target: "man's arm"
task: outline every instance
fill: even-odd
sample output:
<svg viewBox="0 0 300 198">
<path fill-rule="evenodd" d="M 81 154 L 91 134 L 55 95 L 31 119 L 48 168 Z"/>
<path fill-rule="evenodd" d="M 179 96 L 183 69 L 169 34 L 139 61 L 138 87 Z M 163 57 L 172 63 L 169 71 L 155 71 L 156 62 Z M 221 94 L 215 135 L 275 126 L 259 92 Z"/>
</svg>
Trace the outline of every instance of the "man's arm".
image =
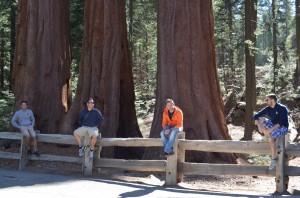
<svg viewBox="0 0 300 198">
<path fill-rule="evenodd" d="M 32 127 L 34 127 L 35 123 L 35 119 L 32 111 L 30 109 L 31 115 L 30 113 L 30 118 L 32 123 Z"/>
<path fill-rule="evenodd" d="M 258 112 L 253 116 L 253 118 L 255 121 L 259 119 L 257 118 L 264 116 L 262 115 L 267 115 L 267 111 L 268 107 L 266 107 L 264 108 Z"/>
<path fill-rule="evenodd" d="M 22 126 L 18 125 L 17 120 L 17 112 L 16 112 L 13 117 L 11 121 L 11 122 L 14 127 L 19 128 Z"/>
</svg>

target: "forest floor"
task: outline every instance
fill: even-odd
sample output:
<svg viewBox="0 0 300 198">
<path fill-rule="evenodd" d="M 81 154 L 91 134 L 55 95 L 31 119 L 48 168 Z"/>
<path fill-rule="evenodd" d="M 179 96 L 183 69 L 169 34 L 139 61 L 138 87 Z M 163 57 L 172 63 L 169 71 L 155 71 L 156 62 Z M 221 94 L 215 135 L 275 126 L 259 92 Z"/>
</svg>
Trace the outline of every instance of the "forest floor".
<svg viewBox="0 0 300 198">
<path fill-rule="evenodd" d="M 271 194 L 275 192 L 275 177 L 264 177 L 260 176 L 256 177 L 250 176 L 185 176 L 183 182 L 177 185 L 183 188 L 200 190 L 228 192 L 237 191 L 254 192 L 264 194 Z M 111 169 L 101 169 L 101 172 L 94 171 L 93 177 L 140 183 L 160 186 L 164 185 L 165 174 L 161 173 L 128 171 L 124 171 Z M 61 174 L 64 175 L 72 175 L 81 176 L 81 165 L 76 165 L 67 163 L 36 161 L 30 161 L 26 169 L 26 170 L 36 172 Z M 77 147 L 73 146 L 66 148 L 60 148 L 55 145 L 46 143 L 39 143 L 39 149 L 41 153 L 72 156 L 77 156 Z M 300 177 L 290 177 L 288 190 L 285 194 L 300 195 Z M 228 126 L 231 137 L 235 140 L 240 140 L 243 136 L 244 130 L 243 126 L 229 124 Z M 139 119 L 140 128 L 143 133 L 144 137 L 148 137 L 152 121 L 152 116 L 150 115 L 143 119 Z M 18 160 L 6 160 L 0 159 L 0 168 L 18 170 Z M 300 166 L 300 158 L 294 158 L 289 161 L 289 165 Z M 254 158 L 254 160 L 261 160 L 260 164 L 268 165 L 269 161 L 268 156 L 261 158 Z M 14 152 L 18 152 L 19 149 L 17 144 L 12 144 L 11 148 L 7 149 L 7 151 Z M 261 136 L 256 133 L 254 135 L 254 140 L 260 141 Z M 239 160 L 239 163 L 254 163 L 251 159 L 247 161 Z"/>
</svg>

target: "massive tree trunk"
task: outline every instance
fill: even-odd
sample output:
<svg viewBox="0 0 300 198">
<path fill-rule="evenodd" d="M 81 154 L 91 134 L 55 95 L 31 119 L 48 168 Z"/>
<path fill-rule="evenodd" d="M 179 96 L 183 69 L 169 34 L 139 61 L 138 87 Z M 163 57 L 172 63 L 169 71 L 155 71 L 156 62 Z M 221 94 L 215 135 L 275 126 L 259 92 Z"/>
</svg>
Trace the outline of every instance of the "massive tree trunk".
<svg viewBox="0 0 300 198">
<path fill-rule="evenodd" d="M 0 40 L 1 38 L 0 45 L 0 52 L 1 50 L 0 55 L 0 88 L 4 88 L 5 84 L 4 86 L 4 75 L 5 77 L 4 73 L 5 69 L 4 70 L 5 64 L 5 39 L 4 39 L 5 37 L 4 28 L 1 28 L 0 33 Z"/>
<path fill-rule="evenodd" d="M 257 0 L 246 0 L 245 3 L 245 50 L 246 72 L 246 106 L 245 123 L 244 140 L 252 140 L 253 124 L 253 113 L 256 103 L 256 89 L 255 66 L 255 52 L 253 49 L 256 45 L 256 37 L 255 33 L 257 24 Z"/>
<path fill-rule="evenodd" d="M 153 123 L 151 128 L 150 137 L 160 137 L 159 133 L 162 129 L 162 113 L 165 106 L 165 100 L 168 98 L 173 98 L 175 102 L 183 111 L 184 129 L 187 139 L 222 140 L 230 138 L 224 116 L 224 108 L 219 85 L 216 63 L 216 56 L 214 38 L 214 28 L 212 6 L 212 1 L 207 1 L 191 0 L 187 1 L 177 0 L 171 1 L 158 1 L 158 55 L 157 90 L 156 103 Z M 235 156 L 232 154 L 196 152 L 191 152 L 188 156 L 188 160 L 203 162 L 211 162 L 221 159 L 228 162 L 235 162 Z M 150 150 L 144 155 L 149 158 L 158 156 L 157 150 Z"/>
<path fill-rule="evenodd" d="M 43 133 L 59 133 L 58 127 L 63 114 L 68 108 L 68 102 L 70 98 L 70 56 L 69 33 L 69 15 L 68 0 L 45 0 L 41 1 L 31 0 L 20 0 L 19 4 L 17 26 L 17 34 L 15 55 L 13 69 L 13 89 L 15 96 L 15 110 L 20 108 L 20 100 L 28 100 L 29 106 L 33 111 L 36 119 L 36 127 Z"/>
<path fill-rule="evenodd" d="M 75 99 L 61 126 L 62 131 L 69 134 L 73 132 L 75 122 L 82 107 L 82 103 L 86 101 L 89 97 L 93 97 L 95 102 L 95 107 L 100 109 L 104 116 L 104 121 L 101 129 L 102 137 L 143 137 L 139 129 L 135 113 L 134 98 L 134 90 L 132 72 L 126 28 L 125 0 L 90 0 L 85 2 L 84 15 L 84 37 L 80 67 L 79 68 L 79 79 Z M 102 154 L 109 156 L 113 155 L 112 150 L 106 150 Z M 135 156 L 136 152 L 127 155 Z M 131 151 L 131 149 L 124 149 L 124 151 Z M 125 152 L 123 157 L 127 157 Z"/>
</svg>

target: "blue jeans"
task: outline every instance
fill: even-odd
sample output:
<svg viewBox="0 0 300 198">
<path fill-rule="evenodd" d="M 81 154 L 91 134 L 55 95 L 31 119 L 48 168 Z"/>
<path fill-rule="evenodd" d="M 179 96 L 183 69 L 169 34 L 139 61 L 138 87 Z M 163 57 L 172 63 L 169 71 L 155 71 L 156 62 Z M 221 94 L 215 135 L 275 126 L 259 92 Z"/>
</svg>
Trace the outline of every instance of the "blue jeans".
<svg viewBox="0 0 300 198">
<path fill-rule="evenodd" d="M 177 128 L 173 130 L 169 133 L 171 134 L 166 135 L 164 132 L 164 130 L 161 131 L 160 134 L 164 147 L 164 152 L 169 153 L 172 151 L 173 151 L 173 146 L 175 141 L 176 135 L 182 131 L 183 130 L 181 130 Z M 173 128 L 175 127 L 167 127 L 167 129 Z"/>
</svg>

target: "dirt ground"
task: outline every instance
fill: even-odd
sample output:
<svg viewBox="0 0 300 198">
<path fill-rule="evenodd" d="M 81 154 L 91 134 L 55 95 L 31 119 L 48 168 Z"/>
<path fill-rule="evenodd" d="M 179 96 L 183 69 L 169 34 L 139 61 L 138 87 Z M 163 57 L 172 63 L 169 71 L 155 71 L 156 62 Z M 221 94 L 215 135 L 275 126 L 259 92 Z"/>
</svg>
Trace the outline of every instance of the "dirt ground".
<svg viewBox="0 0 300 198">
<path fill-rule="evenodd" d="M 185 188 L 202 190 L 223 191 L 251 191 L 261 193 L 267 193 L 271 194 L 275 192 L 275 177 L 269 177 L 235 176 L 185 176 L 183 182 L 178 185 Z M 93 177 L 97 177 L 109 179 L 113 179 L 155 185 L 164 185 L 165 174 L 161 173 L 146 172 L 126 171 L 111 169 L 101 169 L 100 173 L 95 169 L 93 173 Z M 26 169 L 29 171 L 61 174 L 81 176 L 81 165 L 75 164 L 55 162 L 37 161 L 30 161 Z M 39 150 L 43 153 L 59 155 L 76 156 L 78 147 L 72 146 L 66 148 L 58 147 L 57 145 L 46 143 L 39 143 Z M 287 194 L 295 194 L 300 195 L 300 177 L 290 177 L 289 182 L 289 186 Z M 243 134 L 243 127 L 241 126 L 228 125 L 229 131 L 233 139 L 238 140 L 242 138 Z M 8 169 L 18 169 L 18 160 L 14 160 L 0 159 L 0 167 Z M 145 124 L 141 127 L 143 131 L 150 131 L 151 123 L 151 119 L 146 117 L 143 121 L 139 120 L 140 124 Z M 19 146 L 16 142 L 6 151 L 15 152 L 19 152 Z M 300 158 L 296 158 L 289 161 L 290 165 L 296 166 L 300 166 Z M 261 139 L 260 135 L 254 133 L 254 139 Z M 148 137 L 146 133 L 144 137 Z"/>
</svg>

